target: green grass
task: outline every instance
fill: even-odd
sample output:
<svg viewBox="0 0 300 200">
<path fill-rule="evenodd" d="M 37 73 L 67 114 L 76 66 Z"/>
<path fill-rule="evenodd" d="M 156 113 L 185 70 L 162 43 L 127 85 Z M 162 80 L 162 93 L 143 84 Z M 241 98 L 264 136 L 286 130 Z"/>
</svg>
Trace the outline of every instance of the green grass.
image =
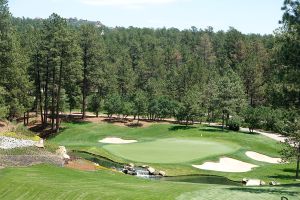
<svg viewBox="0 0 300 200">
<path fill-rule="evenodd" d="M 191 199 L 198 200 L 206 199 L 215 200 L 250 200 L 255 199 L 278 200 L 283 196 L 291 200 L 300 200 L 300 183 L 294 181 L 295 163 L 274 165 L 256 161 L 245 156 L 245 151 L 252 150 L 271 156 L 279 156 L 280 145 L 274 141 L 260 135 L 252 135 L 227 131 L 223 132 L 219 129 L 200 125 L 189 128 L 173 125 L 155 125 L 145 128 L 132 128 L 120 127 L 109 124 L 81 123 L 67 123 L 60 134 L 48 140 L 50 144 L 67 146 L 68 149 L 81 150 L 106 157 L 121 162 L 128 162 L 134 159 L 136 164 L 150 164 L 157 169 L 166 171 L 168 175 L 197 174 L 224 176 L 239 181 L 244 177 L 261 179 L 267 182 L 274 180 L 284 183 L 290 183 L 281 186 L 271 187 L 250 187 L 187 183 L 181 182 L 173 182 L 158 180 L 146 180 L 110 171 L 103 170 L 92 172 L 81 171 L 47 165 L 39 165 L 23 168 L 10 168 L 0 169 L 0 200 L 25 200 L 32 199 L 51 200 L 55 199 L 69 200 L 124 199 L 166 200 L 170 199 L 187 200 Z M 228 173 L 200 170 L 192 167 L 191 164 L 200 164 L 207 160 L 217 160 L 221 156 L 227 156 L 261 166 L 247 173 Z M 119 145 L 102 144 L 97 141 L 108 136 L 116 136 L 125 139 L 137 139 L 138 143 Z"/>
<path fill-rule="evenodd" d="M 171 138 L 167 139 L 161 139 L 148 142 L 140 142 L 131 144 L 111 145 L 105 145 L 104 148 L 105 149 L 113 154 L 121 157 L 135 162 L 154 163 L 181 163 L 204 158 L 212 156 L 221 155 L 231 153 L 239 149 L 238 145 L 226 143 L 212 141 L 207 139 L 184 139 Z"/>
<path fill-rule="evenodd" d="M 267 182 L 274 180 L 283 183 L 294 183 L 295 163 L 274 165 L 249 159 L 245 154 L 246 151 L 255 151 L 273 157 L 280 157 L 279 153 L 281 146 L 279 143 L 264 136 L 248 134 L 239 132 L 223 131 L 217 128 L 201 125 L 197 125 L 189 127 L 174 125 L 162 124 L 158 124 L 145 128 L 132 128 L 116 126 L 112 124 L 102 123 L 103 124 L 89 123 L 66 123 L 62 132 L 58 135 L 52 138 L 51 142 L 65 146 L 71 150 L 80 150 L 103 156 L 118 162 L 133 162 L 139 165 L 148 164 L 159 170 L 166 171 L 169 176 L 193 174 L 216 175 L 224 176 L 232 180 L 240 181 L 244 177 L 261 179 Z M 249 172 L 241 173 L 226 173 L 196 169 L 191 166 L 194 164 L 199 165 L 206 161 L 216 161 L 223 155 L 260 166 Z M 138 140 L 138 143 L 122 145 L 101 144 L 97 141 L 109 136 L 120 137 L 124 139 L 133 139 Z M 209 147 L 209 152 L 204 145 L 208 141 L 216 144 Z M 162 153 L 164 146 L 172 148 L 166 149 L 167 153 Z M 185 142 L 176 145 L 176 140 Z"/>
<path fill-rule="evenodd" d="M 55 167 L 46 165 L 39 165 L 26 168 L 9 168 L 0 170 L 0 200 L 27 200 L 31 199 L 38 200 L 96 200 L 98 199 L 113 200 L 117 199 L 122 200 L 142 200 L 161 200 L 182 199 L 186 200 L 193 199 L 236 200 L 264 199 L 269 200 L 278 200 L 281 196 L 285 196 L 292 200 L 299 200 L 300 192 L 299 185 L 274 187 L 261 187 L 257 188 L 253 187 L 249 188 L 228 186 L 170 182 L 145 180 L 108 171 L 87 172 Z"/>
</svg>

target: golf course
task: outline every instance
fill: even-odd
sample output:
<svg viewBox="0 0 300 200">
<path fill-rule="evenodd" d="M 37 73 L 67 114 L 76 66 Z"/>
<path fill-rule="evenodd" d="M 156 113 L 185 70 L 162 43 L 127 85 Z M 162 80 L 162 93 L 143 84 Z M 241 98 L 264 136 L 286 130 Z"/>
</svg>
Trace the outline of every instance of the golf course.
<svg viewBox="0 0 300 200">
<path fill-rule="evenodd" d="M 136 128 L 124 127 L 108 123 L 74 122 L 62 124 L 63 130 L 57 135 L 50 138 L 47 142 L 53 146 L 58 145 L 65 145 L 70 155 L 77 152 L 84 152 L 85 154 L 107 158 L 117 163 L 133 163 L 137 166 L 150 165 L 156 169 L 165 171 L 169 178 L 156 179 L 146 179 L 128 175 L 106 168 L 89 171 L 57 167 L 52 165 L 39 165 L 23 168 L 14 167 L 0 170 L 0 199 L 141 199 L 238 199 L 243 198 L 249 200 L 254 198 L 275 200 L 284 197 L 292 200 L 300 199 L 299 184 L 293 181 L 295 163 L 284 163 L 272 164 L 254 160 L 246 156 L 245 151 L 253 151 L 273 157 L 279 157 L 277 149 L 280 143 L 264 136 L 257 134 L 251 134 L 240 132 L 224 131 L 220 128 L 207 125 L 194 125 L 189 127 L 173 124 L 154 124 L 147 127 Z M 199 169 L 192 166 L 202 164 L 208 161 L 217 161 L 223 157 L 227 157 L 258 166 L 247 172 L 225 172 Z M 280 182 L 280 186 L 266 186 L 246 187 L 241 184 L 242 178 L 259 179 L 268 182 L 273 181 Z M 132 143 L 115 144 L 101 143 L 102 138 L 119 137 Z"/>
<path fill-rule="evenodd" d="M 0 0 L 0 200 L 300 200 L 300 0 L 223 0 L 200 1 L 196 0 Z"/>
<path fill-rule="evenodd" d="M 281 156 L 277 150 L 281 143 L 259 134 L 250 134 L 241 132 L 223 131 L 218 127 L 213 127 L 206 125 L 196 125 L 187 127 L 173 124 L 154 124 L 148 127 L 137 128 L 123 127 L 108 123 L 102 123 L 81 122 L 77 123 L 65 123 L 63 132 L 50 139 L 50 142 L 60 145 L 66 146 L 70 151 L 78 151 L 101 156 L 120 163 L 133 163 L 137 165 L 150 165 L 157 169 L 165 171 L 168 176 L 172 176 L 198 174 L 217 175 L 224 176 L 236 181 L 240 181 L 245 177 L 250 178 L 263 179 L 267 182 L 276 179 L 276 181 L 283 183 L 290 183 L 294 180 L 289 178 L 286 168 L 290 168 L 291 172 L 293 171 L 294 163 L 283 163 L 273 164 L 265 162 L 261 162 L 250 158 L 246 155 L 246 151 L 254 151 L 275 158 Z M 209 161 L 217 162 L 222 157 L 227 157 L 258 166 L 244 173 L 228 173 L 220 171 L 207 170 L 203 170 L 193 167 L 193 165 L 199 165 Z M 125 144 L 111 144 L 98 142 L 107 137 L 118 137 L 123 139 L 136 141 L 136 142 Z M 289 176 L 292 177 L 292 172 Z"/>
</svg>

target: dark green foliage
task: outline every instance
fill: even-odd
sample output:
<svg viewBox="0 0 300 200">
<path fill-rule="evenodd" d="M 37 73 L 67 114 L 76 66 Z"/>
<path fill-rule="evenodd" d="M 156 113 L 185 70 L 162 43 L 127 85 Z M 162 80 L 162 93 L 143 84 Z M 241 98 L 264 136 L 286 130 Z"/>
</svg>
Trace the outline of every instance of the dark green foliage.
<svg viewBox="0 0 300 200">
<path fill-rule="evenodd" d="M 293 115 L 295 116 L 290 116 L 290 120 L 289 118 L 285 123 L 284 132 L 287 137 L 287 139 L 285 143 L 285 147 L 281 152 L 283 159 L 287 161 L 296 161 L 297 164 L 296 169 L 296 179 L 299 179 L 300 171 L 300 116 L 298 115 Z"/>
<path fill-rule="evenodd" d="M 122 112 L 122 105 L 121 96 L 119 94 L 115 93 L 113 94 L 111 94 L 106 97 L 104 105 L 104 108 L 107 113 L 108 116 L 111 117 L 112 117 L 113 114 L 121 114 Z"/>
<path fill-rule="evenodd" d="M 202 109 L 201 108 L 201 101 L 200 97 L 201 93 L 196 89 L 198 88 L 190 88 L 182 98 L 181 102 L 179 102 L 177 110 L 176 115 L 177 120 L 180 121 L 185 122 L 186 125 L 190 124 L 188 123 L 193 123 L 194 121 L 198 121 L 202 115 L 204 113 Z"/>
<path fill-rule="evenodd" d="M 241 119 L 238 117 L 233 117 L 229 119 L 227 125 L 229 130 L 238 131 L 239 131 L 241 124 Z"/>
<path fill-rule="evenodd" d="M 134 103 L 133 110 L 133 114 L 138 117 L 138 121 L 139 120 L 140 116 L 145 114 L 147 110 L 148 102 L 148 100 L 146 96 L 145 92 L 141 91 L 143 90 L 138 90 L 135 94 L 133 98 L 133 105 Z"/>
<path fill-rule="evenodd" d="M 100 110 L 101 112 L 101 108 L 103 105 L 103 101 L 101 101 L 101 97 L 97 94 L 95 94 L 91 97 L 89 105 L 89 110 L 95 113 L 96 115 L 96 117 L 98 117 Z"/>
<path fill-rule="evenodd" d="M 249 130 L 252 134 L 254 130 L 254 129 L 259 128 L 261 127 L 261 123 L 263 118 L 262 116 L 262 112 L 260 108 L 257 108 L 249 107 L 244 110 L 243 115 L 245 122 L 249 128 Z"/>
<path fill-rule="evenodd" d="M 20 45 L 19 35 L 17 33 L 14 29 L 11 22 L 11 16 L 9 12 L 6 0 L 1 0 L 0 3 L 0 72 L 1 76 L 0 81 L 1 95 L 3 95 L 0 100 L 1 106 L 1 117 L 6 117 L 11 120 L 19 117 L 23 115 L 23 112 L 30 110 L 32 105 L 32 99 L 30 95 L 30 91 L 31 85 L 28 74 L 28 58 L 23 50 Z"/>
</svg>

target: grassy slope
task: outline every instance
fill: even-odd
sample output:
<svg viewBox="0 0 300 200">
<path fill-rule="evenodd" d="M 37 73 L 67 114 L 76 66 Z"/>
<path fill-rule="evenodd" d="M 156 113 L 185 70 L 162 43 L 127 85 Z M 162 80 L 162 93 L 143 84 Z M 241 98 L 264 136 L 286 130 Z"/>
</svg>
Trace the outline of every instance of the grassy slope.
<svg viewBox="0 0 300 200">
<path fill-rule="evenodd" d="M 46 200 L 61 199 L 65 200 L 88 199 L 94 200 L 99 199 L 111 200 L 109 199 L 151 199 L 156 200 L 161 199 L 165 200 L 178 198 L 186 200 L 191 199 L 204 199 L 225 200 L 223 199 L 240 200 L 242 197 L 244 200 L 257 199 L 278 200 L 283 195 L 289 198 L 289 200 L 299 200 L 300 193 L 299 186 L 281 187 L 267 187 L 253 188 L 233 187 L 214 185 L 193 184 L 185 183 L 175 183 L 169 182 L 144 180 L 133 177 L 107 171 L 87 172 L 73 170 L 44 165 L 40 165 L 26 168 L 10 168 L 0 170 L 0 200 L 17 200 L 39 199 Z"/>
<path fill-rule="evenodd" d="M 240 180 L 244 177 L 255 178 L 259 178 L 268 181 L 274 180 L 274 179 L 283 183 L 288 183 L 293 181 L 292 177 L 294 176 L 294 163 L 288 164 L 274 165 L 256 161 L 249 158 L 243 153 L 248 150 L 253 150 L 267 155 L 276 157 L 279 156 L 278 152 L 280 148 L 280 144 L 270 139 L 260 135 L 252 135 L 243 133 L 239 133 L 227 131 L 223 132 L 218 129 L 204 126 L 195 126 L 187 129 L 183 126 L 171 125 L 155 125 L 145 128 L 133 128 L 121 127 L 110 124 L 82 123 L 71 123 L 67 124 L 64 124 L 65 128 L 58 136 L 54 137 L 51 141 L 58 144 L 66 146 L 71 149 L 84 150 L 107 157 L 120 162 L 129 162 L 123 158 L 112 154 L 104 148 L 101 148 L 106 144 L 100 144 L 98 140 L 108 136 L 118 136 L 124 139 L 136 139 L 141 142 L 149 142 L 157 139 L 170 138 L 197 139 L 204 139 L 227 143 L 234 143 L 242 147 L 236 152 L 227 154 L 227 156 L 251 163 L 262 166 L 252 171 L 245 173 L 225 173 L 201 170 L 191 167 L 191 164 L 200 164 L 206 160 L 217 160 L 219 156 L 213 156 L 185 163 L 171 164 L 150 164 L 153 166 L 161 170 L 165 170 L 168 175 L 197 174 L 212 174 L 225 176 L 234 180 Z M 144 163 L 136 163 L 139 164 L 146 164 Z"/>
</svg>

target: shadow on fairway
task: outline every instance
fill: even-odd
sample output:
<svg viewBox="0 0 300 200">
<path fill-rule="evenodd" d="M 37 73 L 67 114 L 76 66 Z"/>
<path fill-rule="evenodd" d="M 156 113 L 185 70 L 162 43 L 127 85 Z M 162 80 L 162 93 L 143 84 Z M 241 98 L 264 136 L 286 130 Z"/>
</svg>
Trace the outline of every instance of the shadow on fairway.
<svg viewBox="0 0 300 200">
<path fill-rule="evenodd" d="M 282 174 L 276 174 L 268 177 L 271 178 L 272 178 L 276 180 L 276 179 L 280 179 L 291 180 L 295 179 L 296 170 L 291 168 L 286 168 L 288 169 L 282 169 L 283 172 L 287 172 Z"/>
<path fill-rule="evenodd" d="M 197 127 L 189 126 L 173 126 L 169 128 L 170 131 L 185 130 L 194 129 Z"/>
<path fill-rule="evenodd" d="M 294 174 L 296 174 L 296 169 L 295 169 L 290 168 L 286 169 L 281 170 L 285 172 L 290 172 Z"/>
<path fill-rule="evenodd" d="M 280 179 L 291 180 L 295 179 L 295 174 L 288 175 L 278 174 L 277 175 L 269 176 L 268 177 L 277 180 L 275 179 Z"/>
<path fill-rule="evenodd" d="M 93 122 L 87 121 L 77 120 L 75 121 L 68 122 L 71 124 L 82 125 L 84 125 L 89 124 Z"/>
<path fill-rule="evenodd" d="M 222 131 L 222 129 L 221 128 L 211 127 L 207 127 L 205 128 L 200 128 L 199 131 L 208 132 L 219 132 L 217 133 L 224 132 L 229 132 L 226 130 Z"/>
<path fill-rule="evenodd" d="M 229 190 L 234 191 L 245 192 L 257 194 L 265 193 L 278 195 L 281 196 L 287 195 L 292 196 L 299 196 L 300 192 L 289 191 L 285 190 L 278 190 L 278 188 L 277 187 L 262 189 L 264 188 L 250 188 L 244 187 L 242 188 L 226 188 Z"/>
</svg>

